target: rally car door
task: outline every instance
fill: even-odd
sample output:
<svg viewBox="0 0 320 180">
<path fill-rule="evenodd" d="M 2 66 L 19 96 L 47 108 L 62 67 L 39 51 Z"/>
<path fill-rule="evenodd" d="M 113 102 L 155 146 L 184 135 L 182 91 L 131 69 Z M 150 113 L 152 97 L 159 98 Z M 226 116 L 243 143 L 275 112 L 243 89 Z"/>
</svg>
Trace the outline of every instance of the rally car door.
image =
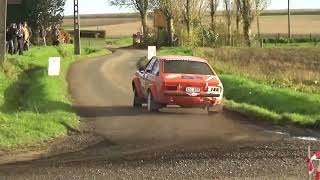
<svg viewBox="0 0 320 180">
<path fill-rule="evenodd" d="M 147 94 L 147 92 L 149 85 L 148 79 L 150 75 L 154 64 L 156 60 L 156 58 L 152 58 L 147 65 L 145 70 L 142 76 L 141 81 L 141 86 L 143 91 L 146 96 Z"/>
<path fill-rule="evenodd" d="M 159 77 L 160 73 L 160 60 L 158 59 L 156 59 L 151 70 L 148 74 L 146 80 L 146 87 L 149 88 L 155 88 L 153 93 L 157 93 L 152 95 L 157 96 L 158 91 L 160 87 L 160 75 Z"/>
</svg>

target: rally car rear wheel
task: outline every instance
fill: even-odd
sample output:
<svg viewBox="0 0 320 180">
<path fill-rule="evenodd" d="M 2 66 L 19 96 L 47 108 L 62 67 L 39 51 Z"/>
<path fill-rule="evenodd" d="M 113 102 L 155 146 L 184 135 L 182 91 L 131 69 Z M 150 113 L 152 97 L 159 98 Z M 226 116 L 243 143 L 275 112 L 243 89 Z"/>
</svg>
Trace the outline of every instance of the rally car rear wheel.
<svg viewBox="0 0 320 180">
<path fill-rule="evenodd" d="M 216 106 L 212 108 L 212 107 L 207 106 L 206 109 L 209 115 L 211 115 L 218 114 L 223 112 L 223 106 L 221 103 L 220 105 L 216 105 Z"/>
<path fill-rule="evenodd" d="M 148 94 L 147 103 L 148 112 L 157 112 L 159 109 L 159 105 L 158 107 L 157 103 L 154 102 L 153 97 L 151 92 L 149 90 Z"/>
<path fill-rule="evenodd" d="M 133 107 L 136 108 L 141 108 L 142 106 L 142 104 L 140 98 L 139 98 L 137 93 L 135 89 L 134 90 L 134 94 Z"/>
</svg>

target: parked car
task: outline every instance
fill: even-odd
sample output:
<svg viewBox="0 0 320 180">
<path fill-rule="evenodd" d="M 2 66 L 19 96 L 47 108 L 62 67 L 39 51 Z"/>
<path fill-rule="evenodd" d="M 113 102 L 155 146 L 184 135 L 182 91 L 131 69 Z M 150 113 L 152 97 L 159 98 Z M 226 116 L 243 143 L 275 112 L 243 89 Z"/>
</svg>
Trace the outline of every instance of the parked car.
<svg viewBox="0 0 320 180">
<path fill-rule="evenodd" d="M 177 105 L 183 108 L 201 108 L 206 109 L 209 113 L 222 111 L 223 105 L 223 96 L 224 88 L 218 76 L 207 61 L 197 57 L 181 56 L 161 56 L 152 58 L 148 63 L 145 68 L 141 68 L 136 72 L 132 82 L 134 96 L 133 103 L 133 108 L 141 108 L 143 104 L 147 104 L 147 108 L 149 112 L 155 112 L 164 107 L 171 105 Z"/>
</svg>

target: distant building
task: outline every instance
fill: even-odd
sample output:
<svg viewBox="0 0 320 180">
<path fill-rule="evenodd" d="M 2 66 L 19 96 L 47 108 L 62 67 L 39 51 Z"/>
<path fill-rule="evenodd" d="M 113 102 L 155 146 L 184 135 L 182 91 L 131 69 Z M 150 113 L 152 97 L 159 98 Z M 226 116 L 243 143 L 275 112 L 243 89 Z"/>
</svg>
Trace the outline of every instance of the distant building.
<svg viewBox="0 0 320 180">
<path fill-rule="evenodd" d="M 27 1 L 25 0 L 6 0 L 8 1 L 7 18 L 7 23 L 18 22 L 23 22 L 26 18 L 26 14 L 25 10 L 24 1 Z"/>
</svg>

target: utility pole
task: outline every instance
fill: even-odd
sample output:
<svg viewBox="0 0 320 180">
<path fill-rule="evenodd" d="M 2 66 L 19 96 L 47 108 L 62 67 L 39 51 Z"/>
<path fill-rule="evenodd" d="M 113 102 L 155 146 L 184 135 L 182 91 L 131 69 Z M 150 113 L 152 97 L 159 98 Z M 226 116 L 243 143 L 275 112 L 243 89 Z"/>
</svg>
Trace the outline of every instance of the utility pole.
<svg viewBox="0 0 320 180">
<path fill-rule="evenodd" d="M 81 54 L 80 37 L 80 22 L 79 9 L 79 5 L 78 0 L 74 0 L 74 51 L 75 55 L 79 55 Z"/>
<path fill-rule="evenodd" d="M 2 65 L 3 64 L 5 60 L 6 44 L 6 28 L 7 10 L 7 0 L 0 0 L 0 65 Z"/>
<path fill-rule="evenodd" d="M 292 36 L 291 33 L 291 15 L 290 4 L 290 0 L 288 0 L 288 37 L 290 40 Z"/>
</svg>

